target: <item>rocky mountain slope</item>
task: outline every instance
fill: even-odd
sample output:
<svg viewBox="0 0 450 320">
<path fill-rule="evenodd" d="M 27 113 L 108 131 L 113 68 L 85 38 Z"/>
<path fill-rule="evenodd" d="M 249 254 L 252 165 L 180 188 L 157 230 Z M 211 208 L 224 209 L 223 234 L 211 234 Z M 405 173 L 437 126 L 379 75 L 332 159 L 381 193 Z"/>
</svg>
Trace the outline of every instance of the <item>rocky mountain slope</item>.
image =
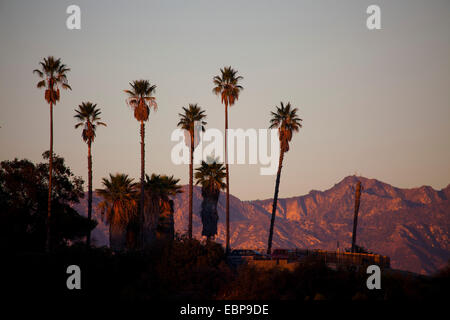
<svg viewBox="0 0 450 320">
<path fill-rule="evenodd" d="M 359 245 L 377 253 L 390 256 L 392 267 L 424 274 L 431 274 L 445 265 L 450 258 L 449 228 L 450 224 L 450 185 L 439 191 L 427 186 L 410 189 L 400 189 L 374 179 L 359 177 L 364 188 L 361 198 L 361 206 L 359 216 L 357 241 Z M 279 199 L 274 234 L 274 248 L 310 248 L 336 250 L 338 243 L 340 248 L 350 248 L 353 217 L 354 194 L 351 187 L 356 184 L 357 177 L 349 176 L 326 191 L 312 191 L 307 195 L 283 199 Z M 253 248 L 262 249 L 266 247 L 273 199 L 250 201 L 242 201 L 230 195 L 231 247 L 236 248 Z M 175 197 L 175 228 L 180 234 L 187 231 L 188 187 L 183 186 L 185 192 Z M 194 236 L 201 239 L 201 219 L 199 215 L 202 198 L 200 188 L 194 187 Z M 225 198 L 222 193 L 219 200 L 219 221 L 217 241 L 223 242 L 225 235 Z M 97 245 L 107 245 L 107 227 L 101 220 L 93 235 Z M 86 200 L 75 206 L 80 213 L 86 213 Z M 99 200 L 94 194 L 94 209 Z M 95 211 L 94 216 L 100 221 L 99 214 Z"/>
</svg>

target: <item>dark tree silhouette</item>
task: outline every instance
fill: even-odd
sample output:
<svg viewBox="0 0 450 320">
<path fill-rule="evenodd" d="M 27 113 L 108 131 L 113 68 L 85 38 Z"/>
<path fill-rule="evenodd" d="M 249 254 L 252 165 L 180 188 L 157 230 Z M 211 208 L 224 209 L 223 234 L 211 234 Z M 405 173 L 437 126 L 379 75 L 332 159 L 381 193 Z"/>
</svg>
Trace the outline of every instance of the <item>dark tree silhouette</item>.
<svg viewBox="0 0 450 320">
<path fill-rule="evenodd" d="M 237 76 L 238 71 L 233 69 L 232 70 L 231 66 L 220 69 L 222 75 L 213 77 L 213 82 L 215 86 L 212 92 L 221 97 L 221 101 L 225 106 L 225 155 L 226 177 L 226 253 L 228 254 L 230 250 L 230 240 L 229 207 L 229 175 L 228 152 L 227 140 L 228 120 L 228 107 L 233 105 L 238 100 L 240 93 L 244 88 L 238 82 L 244 79 L 242 76 Z"/>
<path fill-rule="evenodd" d="M 90 220 L 92 216 L 92 162 L 91 147 L 94 140 L 96 136 L 96 130 L 98 125 L 106 126 L 105 123 L 100 121 L 100 117 L 101 111 L 97 109 L 97 105 L 90 102 L 84 102 L 77 107 L 79 108 L 75 110 L 76 113 L 74 117 L 79 121 L 74 127 L 77 128 L 83 125 L 82 136 L 83 140 L 87 143 L 88 147 L 88 214 L 87 216 Z M 86 242 L 87 246 L 90 246 L 91 233 L 89 232 L 87 233 Z"/>
<path fill-rule="evenodd" d="M 51 217 L 52 195 L 52 181 L 53 159 L 53 107 L 60 98 L 60 92 L 59 87 L 71 90 L 71 88 L 67 81 L 67 72 L 71 70 L 65 64 L 61 63 L 61 59 L 56 59 L 52 56 L 49 56 L 39 63 L 41 68 L 33 70 L 41 79 L 37 84 L 37 88 L 45 88 L 45 94 L 44 96 L 46 101 L 50 107 L 50 134 L 49 167 L 48 199 L 47 227 L 46 250 L 50 252 L 51 246 L 51 225 L 50 221 Z"/>
<path fill-rule="evenodd" d="M 41 163 L 35 164 L 25 159 L 21 160 L 15 159 L 11 161 L 1 161 L 0 166 L 0 248 L 7 250 L 13 250 L 40 251 L 46 249 L 47 239 L 47 222 L 48 190 L 49 178 L 48 173 L 49 163 Z M 75 241 L 97 226 L 95 222 L 81 216 L 70 206 L 84 196 L 83 189 L 83 181 L 81 177 L 76 177 L 66 165 L 64 159 L 54 154 L 53 159 L 53 180 L 52 214 L 50 222 L 52 227 L 51 240 L 53 248 L 65 245 L 69 241 Z M 44 160 L 49 158 L 49 151 L 43 153 Z"/>
<path fill-rule="evenodd" d="M 270 121 L 270 129 L 278 128 L 280 147 L 280 156 L 276 180 L 271 220 L 268 243 L 267 253 L 270 255 L 271 251 L 273 234 L 277 205 L 281 173 L 283 162 L 285 152 L 289 152 L 289 144 L 292 138 L 293 133 L 298 131 L 302 126 L 302 120 L 297 115 L 298 108 L 291 109 L 291 106 L 289 102 L 284 106 L 283 102 L 280 102 L 280 107 L 276 107 L 276 112 L 271 112 L 272 118 Z"/>
<path fill-rule="evenodd" d="M 195 174 L 196 184 L 200 184 L 202 187 L 202 195 L 203 199 L 201 207 L 201 217 L 203 226 L 202 235 L 206 236 L 208 240 L 214 238 L 217 233 L 217 224 L 218 220 L 217 205 L 221 189 L 226 189 L 226 185 L 223 181 L 226 176 L 225 169 L 222 163 L 218 163 L 215 161 L 208 163 L 203 160 L 201 166 L 197 168 Z"/>
<path fill-rule="evenodd" d="M 128 224 L 135 218 L 137 209 L 137 196 L 136 185 L 131 177 L 130 179 L 127 174 L 118 173 L 114 175 L 110 174 L 109 179 L 105 178 L 102 179 L 103 189 L 97 189 L 96 191 L 104 200 L 98 204 L 103 216 L 109 224 L 110 247 L 117 251 L 124 250 L 126 246 L 126 232 Z"/>
<path fill-rule="evenodd" d="M 195 126 L 197 123 L 200 127 L 199 130 L 205 131 L 204 126 L 208 123 L 202 120 L 206 118 L 205 111 L 200 108 L 197 104 L 189 104 L 188 108 L 184 107 L 182 108 L 184 112 L 179 114 L 180 119 L 177 126 L 189 132 L 190 140 L 190 154 L 189 177 L 189 212 L 188 231 L 188 235 L 189 239 L 192 239 L 192 231 L 193 203 L 193 157 L 195 146 L 194 138 L 195 134 Z"/>
<path fill-rule="evenodd" d="M 153 107 L 155 111 L 157 108 L 155 97 L 153 95 L 157 85 L 151 85 L 148 80 L 136 80 L 131 83 L 130 82 L 131 90 L 124 90 L 124 92 L 128 94 L 127 103 L 134 111 L 134 116 L 136 120 L 140 122 L 141 152 L 141 170 L 140 183 L 141 187 L 140 194 L 140 203 L 138 221 L 140 237 L 139 235 L 138 247 L 143 247 L 143 234 L 144 212 L 144 187 L 145 165 L 145 122 L 149 120 L 150 110 Z"/>
<path fill-rule="evenodd" d="M 170 197 L 182 192 L 179 184 L 179 179 L 177 179 L 172 176 L 152 174 L 150 178 L 147 174 L 144 187 L 146 200 L 145 205 L 144 236 L 144 245 L 147 246 L 151 245 L 156 238 L 169 240 L 173 240 L 175 231 L 174 232 L 173 203 Z"/>
</svg>

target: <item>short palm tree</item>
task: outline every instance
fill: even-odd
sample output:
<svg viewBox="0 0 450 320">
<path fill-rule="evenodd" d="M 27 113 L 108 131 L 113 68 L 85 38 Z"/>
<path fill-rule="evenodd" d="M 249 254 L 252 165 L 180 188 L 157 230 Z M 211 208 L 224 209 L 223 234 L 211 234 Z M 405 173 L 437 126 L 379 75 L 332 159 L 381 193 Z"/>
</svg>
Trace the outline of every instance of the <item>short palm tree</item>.
<svg viewBox="0 0 450 320">
<path fill-rule="evenodd" d="M 131 177 L 130 179 L 127 174 L 121 174 L 119 173 L 114 175 L 110 174 L 109 179 L 105 178 L 102 179 L 103 189 L 97 189 L 96 191 L 103 199 L 103 201 L 99 203 L 99 208 L 103 217 L 105 217 L 110 227 L 110 247 L 114 250 L 123 250 L 126 245 L 126 228 L 136 215 L 137 209 L 137 196 L 136 185 Z"/>
<path fill-rule="evenodd" d="M 147 174 L 144 184 L 146 199 L 146 211 L 144 227 L 144 244 L 149 245 L 155 238 L 157 233 L 165 237 L 173 240 L 174 234 L 173 203 L 170 197 L 182 192 L 181 187 L 179 184 L 180 179 L 177 179 L 172 176 L 152 174 L 150 178 Z"/>
<path fill-rule="evenodd" d="M 97 107 L 97 105 L 90 102 L 82 102 L 75 111 L 76 113 L 73 117 L 79 122 L 74 126 L 77 128 L 83 125 L 82 136 L 83 140 L 88 146 L 88 219 L 90 220 L 92 216 L 92 165 L 91 146 L 96 136 L 96 130 L 98 125 L 106 126 L 106 123 L 99 121 L 101 120 L 100 116 L 101 112 Z M 90 245 L 90 237 L 91 233 L 89 229 L 86 240 L 87 247 Z"/>
<path fill-rule="evenodd" d="M 233 69 L 232 70 L 231 66 L 220 69 L 222 75 L 213 77 L 213 82 L 215 86 L 212 92 L 221 97 L 221 101 L 225 106 L 225 155 L 226 177 L 226 252 L 229 253 L 230 246 L 229 245 L 230 238 L 229 231 L 229 176 L 228 153 L 227 139 L 228 121 L 228 107 L 233 105 L 238 100 L 240 93 L 244 88 L 238 83 L 244 78 L 241 76 L 237 76 L 238 71 Z"/>
<path fill-rule="evenodd" d="M 141 187 L 140 198 L 140 205 L 138 221 L 139 221 L 139 229 L 140 235 L 138 245 L 142 247 L 143 243 L 143 235 L 144 209 L 144 187 L 145 165 L 145 126 L 144 122 L 148 121 L 151 108 L 157 109 L 157 104 L 153 95 L 157 85 L 151 85 L 148 80 L 136 80 L 130 83 L 131 90 L 124 90 L 124 92 L 128 94 L 127 103 L 133 110 L 135 119 L 140 122 L 141 152 L 141 172 L 140 183 Z"/>
<path fill-rule="evenodd" d="M 298 132 L 302 125 L 302 120 L 297 115 L 298 108 L 291 108 L 290 102 L 285 105 L 281 101 L 280 107 L 276 107 L 276 112 L 271 112 L 272 119 L 270 121 L 270 129 L 278 129 L 280 145 L 280 156 L 276 180 L 270 228 L 267 253 L 270 254 L 272 245 L 273 232 L 276 213 L 279 189 L 280 179 L 284 156 L 285 152 L 289 152 L 289 144 L 292 138 L 293 132 Z"/>
<path fill-rule="evenodd" d="M 190 154 L 189 177 L 189 214 L 188 235 L 189 239 L 192 239 L 192 231 L 193 203 L 193 157 L 195 145 L 194 146 L 195 126 L 198 125 L 200 130 L 205 131 L 204 126 L 208 123 L 202 120 L 206 118 L 205 111 L 200 108 L 197 104 L 189 104 L 188 108 L 184 107 L 182 108 L 184 112 L 179 114 L 180 119 L 177 126 L 189 132 L 190 138 Z"/>
<path fill-rule="evenodd" d="M 46 226 L 47 230 L 46 239 L 46 250 L 49 251 L 51 243 L 51 209 L 52 187 L 53 156 L 53 107 L 60 98 L 60 92 L 59 88 L 72 90 L 67 80 L 67 73 L 71 69 L 61 62 L 61 59 L 56 59 L 52 56 L 49 56 L 39 63 L 41 68 L 33 70 L 41 79 L 37 84 L 37 88 L 45 88 L 45 94 L 44 96 L 46 101 L 50 107 L 50 145 L 49 160 L 48 207 Z"/>
<path fill-rule="evenodd" d="M 206 236 L 208 240 L 215 237 L 217 233 L 217 224 L 218 220 L 217 205 L 220 193 L 220 191 L 226 188 L 226 183 L 223 181 L 226 177 L 225 166 L 221 163 L 216 162 L 218 161 L 208 162 L 203 161 L 200 167 L 196 169 L 195 177 L 197 186 L 199 183 L 202 187 L 202 195 L 203 199 L 201 207 L 201 215 L 203 228 L 202 235 Z"/>
</svg>

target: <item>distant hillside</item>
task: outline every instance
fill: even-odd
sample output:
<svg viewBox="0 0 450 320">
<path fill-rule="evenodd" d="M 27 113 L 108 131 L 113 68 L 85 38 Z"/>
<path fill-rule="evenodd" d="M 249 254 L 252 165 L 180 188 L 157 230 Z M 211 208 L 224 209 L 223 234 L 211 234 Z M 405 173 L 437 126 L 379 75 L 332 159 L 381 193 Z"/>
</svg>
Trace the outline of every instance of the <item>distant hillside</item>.
<svg viewBox="0 0 450 320">
<path fill-rule="evenodd" d="M 430 187 L 424 187 L 409 189 L 400 189 L 374 179 L 359 177 L 364 188 L 359 217 L 357 243 L 377 253 L 390 256 L 392 267 L 424 274 L 429 274 L 444 266 L 450 258 L 449 234 L 450 216 L 450 185 L 443 190 L 437 191 Z M 351 186 L 355 185 L 357 178 L 350 175 L 327 191 L 312 191 L 306 195 L 279 200 L 274 235 L 274 248 L 315 248 L 335 250 L 338 242 L 341 249 L 350 247 L 352 227 L 354 198 Z M 272 203 L 272 199 L 252 201 L 242 201 L 230 195 L 231 246 L 235 248 L 266 248 Z M 175 229 L 182 234 L 187 228 L 188 186 L 183 186 L 185 192 L 175 197 Z M 201 200 L 200 188 L 194 187 L 194 237 L 201 238 L 201 220 L 199 215 Z M 225 235 L 224 223 L 225 219 L 225 198 L 222 193 L 219 200 L 219 212 L 218 241 L 223 242 Z M 107 245 L 107 227 L 101 221 L 92 236 L 98 245 Z M 86 201 L 75 206 L 80 213 L 86 213 Z M 99 199 L 94 194 L 94 208 Z M 99 218 L 96 212 L 95 217 Z"/>
</svg>

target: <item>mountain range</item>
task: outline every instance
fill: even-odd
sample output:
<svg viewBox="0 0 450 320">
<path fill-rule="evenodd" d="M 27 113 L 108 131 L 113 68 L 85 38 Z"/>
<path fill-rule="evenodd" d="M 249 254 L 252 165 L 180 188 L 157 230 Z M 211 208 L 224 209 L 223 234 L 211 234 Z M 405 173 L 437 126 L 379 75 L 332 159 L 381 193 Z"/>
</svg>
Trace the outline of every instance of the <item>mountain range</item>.
<svg viewBox="0 0 450 320">
<path fill-rule="evenodd" d="M 354 192 L 352 188 L 359 179 L 364 189 L 361 198 L 357 236 L 357 244 L 375 253 L 390 256 L 392 268 L 423 274 L 432 274 L 446 265 L 450 258 L 449 234 L 450 220 L 450 185 L 440 191 L 427 186 L 409 189 L 401 189 L 374 179 L 352 176 L 348 176 L 328 190 L 320 191 L 312 190 L 307 195 L 279 199 L 273 239 L 273 248 L 301 248 L 335 250 L 349 248 L 351 243 L 354 203 Z M 273 199 L 249 201 L 242 201 L 230 194 L 230 239 L 232 248 L 250 248 L 262 250 L 266 247 Z M 175 230 L 180 233 L 186 233 L 188 218 L 188 186 L 182 186 L 184 192 L 174 197 L 174 210 Z M 96 208 L 100 198 L 94 193 L 93 201 L 94 217 L 99 223 L 93 234 L 93 242 L 99 246 L 108 244 L 108 229 Z M 202 199 L 200 187 L 194 187 L 194 213 L 193 222 L 194 236 L 201 240 L 201 227 L 200 208 Z M 225 238 L 225 196 L 221 193 L 218 204 L 219 218 L 217 241 L 223 243 Z M 73 206 L 85 216 L 87 209 L 86 198 Z"/>
</svg>

